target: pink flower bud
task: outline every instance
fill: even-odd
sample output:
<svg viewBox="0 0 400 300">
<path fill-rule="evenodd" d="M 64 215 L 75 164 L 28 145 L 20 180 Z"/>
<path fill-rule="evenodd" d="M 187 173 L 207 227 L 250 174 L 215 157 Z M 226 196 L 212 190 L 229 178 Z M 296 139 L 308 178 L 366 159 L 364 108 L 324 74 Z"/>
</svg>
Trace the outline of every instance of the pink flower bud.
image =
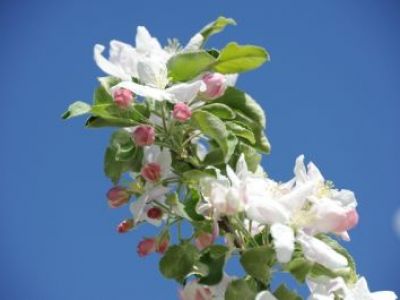
<svg viewBox="0 0 400 300">
<path fill-rule="evenodd" d="M 156 240 L 153 238 L 149 238 L 145 239 L 140 242 L 139 243 L 137 247 L 137 252 L 140 257 L 143 257 L 148 255 L 156 250 Z"/>
<path fill-rule="evenodd" d="M 174 118 L 180 122 L 184 122 L 190 119 L 192 115 L 192 112 L 189 106 L 186 104 L 182 102 L 181 102 L 174 104 L 174 108 L 172 114 Z"/>
<path fill-rule="evenodd" d="M 335 232 L 343 232 L 351 229 L 357 225 L 359 220 L 359 216 L 356 210 L 357 209 L 352 209 L 346 213 L 345 217 L 335 230 Z"/>
<path fill-rule="evenodd" d="M 154 207 L 150 208 L 147 212 L 147 216 L 151 219 L 161 220 L 159 219 L 161 219 L 163 214 L 162 210 L 158 207 Z"/>
<path fill-rule="evenodd" d="M 207 247 L 213 244 L 214 240 L 214 238 L 212 234 L 211 233 L 203 232 L 196 237 L 195 242 L 196 247 L 200 250 L 202 250 Z"/>
<path fill-rule="evenodd" d="M 120 186 L 116 186 L 112 188 L 107 192 L 108 203 L 110 207 L 115 208 L 119 207 L 123 205 L 128 202 L 130 198 L 130 194 L 126 188 Z"/>
<path fill-rule="evenodd" d="M 155 130 L 152 126 L 146 125 L 142 125 L 140 126 L 139 126 L 134 130 L 132 134 L 132 138 L 136 145 L 141 146 L 148 146 L 153 144 L 155 140 Z"/>
<path fill-rule="evenodd" d="M 133 102 L 133 98 L 134 94 L 129 90 L 124 88 L 119 88 L 113 92 L 113 96 L 115 104 L 121 108 L 127 108 Z"/>
<path fill-rule="evenodd" d="M 123 221 L 118 225 L 117 230 L 120 233 L 125 233 L 132 229 L 134 225 L 133 219 L 128 219 Z"/>
<path fill-rule="evenodd" d="M 219 73 L 208 73 L 204 75 L 202 79 L 206 86 L 206 90 L 202 93 L 202 96 L 208 100 L 212 100 L 222 96 L 224 94 L 227 87 L 226 79 L 224 75 Z"/>
<path fill-rule="evenodd" d="M 154 182 L 159 180 L 161 176 L 161 166 L 157 163 L 149 163 L 144 166 L 143 167 L 141 171 L 141 175 L 148 181 Z"/>
<path fill-rule="evenodd" d="M 158 241 L 156 248 L 156 252 L 162 254 L 164 254 L 168 248 L 169 246 L 169 236 L 167 235 L 163 237 Z"/>
</svg>

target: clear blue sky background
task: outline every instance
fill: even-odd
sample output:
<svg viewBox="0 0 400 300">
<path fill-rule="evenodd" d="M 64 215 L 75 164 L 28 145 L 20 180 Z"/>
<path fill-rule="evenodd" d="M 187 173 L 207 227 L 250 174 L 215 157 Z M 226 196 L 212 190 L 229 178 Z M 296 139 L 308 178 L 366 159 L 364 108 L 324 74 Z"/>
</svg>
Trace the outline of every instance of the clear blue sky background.
<svg viewBox="0 0 400 300">
<path fill-rule="evenodd" d="M 112 210 L 107 207 L 104 195 L 110 185 L 102 173 L 103 152 L 109 135 L 108 131 L 83 130 L 84 119 L 64 123 L 58 118 L 71 101 L 79 99 L 90 101 L 96 78 L 102 74 L 92 61 L 92 48 L 95 43 L 107 44 L 113 38 L 133 43 L 136 25 L 144 25 L 164 43 L 169 36 L 186 41 L 207 22 L 220 15 L 235 17 L 239 25 L 212 39 L 211 45 L 220 46 L 231 40 L 262 45 L 271 51 L 272 61 L 261 69 L 242 76 L 237 84 L 258 99 L 268 114 L 268 132 L 273 148 L 272 154 L 264 159 L 264 165 L 272 177 L 284 180 L 290 178 L 295 157 L 302 152 L 320 167 L 324 174 L 338 186 L 353 189 L 358 196 L 361 219 L 359 226 L 352 233 L 352 242 L 347 245 L 357 260 L 359 272 L 367 276 L 372 290 L 392 289 L 400 293 L 400 242 L 392 228 L 393 214 L 400 205 L 399 185 L 400 71 L 400 1 L 378 0 L 230 1 L 136 1 L 132 0 L 98 1 L 73 0 L 67 1 L 21 1 L 1 0 L 0 5 L 0 29 L 1 37 L 0 58 L 1 110 L 0 187 L 0 299 L 175 299 L 177 287 L 174 282 L 163 280 L 157 270 L 158 256 L 140 259 L 134 251 L 141 235 L 153 233 L 150 229 L 123 236 L 115 234 L 115 225 L 130 212 L 126 209 Z"/>
</svg>

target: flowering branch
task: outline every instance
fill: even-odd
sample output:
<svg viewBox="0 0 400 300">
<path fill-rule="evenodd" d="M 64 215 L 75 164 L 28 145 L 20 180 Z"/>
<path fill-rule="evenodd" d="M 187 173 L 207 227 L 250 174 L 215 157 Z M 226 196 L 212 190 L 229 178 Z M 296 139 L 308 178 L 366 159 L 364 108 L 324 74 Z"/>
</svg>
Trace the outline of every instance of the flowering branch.
<svg viewBox="0 0 400 300">
<path fill-rule="evenodd" d="M 63 119 L 89 114 L 86 124 L 86 128 L 116 127 L 105 153 L 104 170 L 114 185 L 107 193 L 109 207 L 116 208 L 128 205 L 132 215 L 117 226 L 118 233 L 126 233 L 146 223 L 160 227 L 159 235 L 145 238 L 138 244 L 138 256 L 146 256 L 154 252 L 162 255 L 159 266 L 163 276 L 181 283 L 180 298 L 186 300 L 229 299 L 286 300 L 302 298 L 283 284 L 273 291 L 270 285 L 273 275 L 279 272 L 288 272 L 300 283 L 307 283 L 310 289 L 309 299 L 389 299 L 397 299 L 392 292 L 371 293 L 364 278 L 357 274 L 354 261 L 348 252 L 338 243 L 336 239 L 350 240 L 348 231 L 358 223 L 357 202 L 352 191 L 335 189 L 332 183 L 325 180 L 317 167 L 311 162 L 306 168 L 302 154 L 296 160 L 293 179 L 283 184 L 268 177 L 260 165 L 261 154 L 269 154 L 270 145 L 265 135 L 266 119 L 263 110 L 251 96 L 235 87 L 238 74 L 257 68 L 269 60 L 269 52 L 258 46 L 230 43 L 220 50 L 204 48 L 208 38 L 236 22 L 232 19 L 221 17 L 206 26 L 183 47 L 174 39 L 164 48 L 144 27 L 138 26 L 135 47 L 118 41 L 111 41 L 109 58 L 103 57 L 104 45 L 94 45 L 94 56 L 97 66 L 109 76 L 99 78 L 100 86 L 96 89 L 92 105 L 80 101 L 73 103 L 63 115 Z M 246 274 L 242 277 L 231 277 L 224 272 L 226 261 L 237 256 Z M 189 237 L 181 231 L 184 223 L 190 225 L 191 233 Z"/>
</svg>

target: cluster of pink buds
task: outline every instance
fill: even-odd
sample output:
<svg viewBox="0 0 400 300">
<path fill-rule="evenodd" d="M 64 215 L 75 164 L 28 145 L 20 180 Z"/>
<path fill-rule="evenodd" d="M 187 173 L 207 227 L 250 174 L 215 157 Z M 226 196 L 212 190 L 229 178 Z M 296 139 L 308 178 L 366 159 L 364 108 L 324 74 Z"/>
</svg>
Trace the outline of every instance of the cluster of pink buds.
<svg viewBox="0 0 400 300">
<path fill-rule="evenodd" d="M 164 235 L 159 238 L 146 238 L 139 242 L 139 243 L 137 247 L 137 252 L 140 257 L 143 257 L 148 255 L 154 252 L 156 252 L 163 255 L 168 248 L 169 244 L 169 237 L 168 235 Z"/>
</svg>

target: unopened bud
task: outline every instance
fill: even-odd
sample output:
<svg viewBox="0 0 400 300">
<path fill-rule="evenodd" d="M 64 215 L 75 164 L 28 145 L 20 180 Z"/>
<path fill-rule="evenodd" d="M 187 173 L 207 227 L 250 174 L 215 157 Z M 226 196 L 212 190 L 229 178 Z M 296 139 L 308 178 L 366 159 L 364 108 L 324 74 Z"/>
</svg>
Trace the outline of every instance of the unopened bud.
<svg viewBox="0 0 400 300">
<path fill-rule="evenodd" d="M 174 118 L 180 122 L 184 122 L 190 119 L 192 115 L 192 112 L 190 108 L 186 103 L 181 102 L 174 104 L 174 108 L 172 114 Z"/>
<path fill-rule="evenodd" d="M 148 181 L 155 182 L 159 180 L 161 176 L 161 166 L 157 163 L 149 163 L 142 167 L 141 173 L 142 177 L 146 179 Z"/>
<path fill-rule="evenodd" d="M 129 219 L 122 221 L 117 227 L 117 231 L 120 233 L 125 233 L 132 229 L 134 225 L 134 223 L 133 219 Z"/>
<path fill-rule="evenodd" d="M 141 146 L 147 146 L 152 145 L 155 141 L 155 130 L 152 126 L 146 125 L 143 125 L 136 127 L 132 134 L 132 138 L 136 145 Z"/>
<path fill-rule="evenodd" d="M 212 100 L 220 97 L 224 94 L 227 87 L 226 79 L 224 75 L 219 73 L 209 73 L 205 75 L 204 75 L 202 79 L 206 86 L 206 90 L 200 94 L 207 100 Z"/>
<path fill-rule="evenodd" d="M 149 238 L 145 239 L 140 242 L 139 243 L 137 247 L 137 252 L 140 257 L 143 257 L 148 255 L 156 250 L 156 239 L 152 238 Z"/>
<path fill-rule="evenodd" d="M 158 207 L 154 207 L 150 208 L 147 212 L 147 216 L 151 219 L 159 220 L 161 219 L 163 214 L 162 210 Z"/>
<path fill-rule="evenodd" d="M 113 208 L 116 208 L 121 206 L 128 202 L 130 198 L 130 194 L 127 189 L 121 186 L 116 186 L 112 188 L 107 192 L 107 197 L 109 206 Z"/>
<path fill-rule="evenodd" d="M 134 94 L 129 90 L 124 88 L 118 88 L 120 89 L 116 89 L 113 93 L 113 97 L 115 104 L 121 108 L 127 108 L 133 101 Z"/>
</svg>

